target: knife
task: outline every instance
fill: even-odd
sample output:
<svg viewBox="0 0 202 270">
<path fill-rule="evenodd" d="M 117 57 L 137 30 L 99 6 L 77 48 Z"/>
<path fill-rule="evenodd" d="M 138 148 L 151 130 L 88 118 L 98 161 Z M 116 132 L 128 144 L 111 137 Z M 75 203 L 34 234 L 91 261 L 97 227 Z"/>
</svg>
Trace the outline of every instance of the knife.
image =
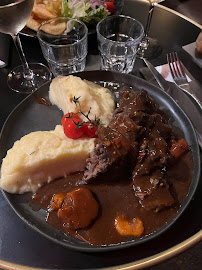
<svg viewBox="0 0 202 270">
<path fill-rule="evenodd" d="M 199 146 L 200 144 L 200 146 L 202 150 L 202 127 L 201 123 L 202 115 L 202 111 L 197 109 L 196 107 L 191 100 L 186 94 L 182 92 L 172 83 L 168 83 L 163 77 L 147 59 L 143 58 L 143 60 L 146 65 L 154 77 L 161 88 L 162 89 L 168 93 L 178 104 L 183 110 L 189 118 L 191 121 L 195 129 L 197 135 Z"/>
<path fill-rule="evenodd" d="M 162 76 L 156 69 L 147 59 L 143 58 L 143 60 L 150 71 L 156 80 L 161 89 L 162 89 L 168 93 L 169 93 L 170 87 L 170 85 Z"/>
</svg>

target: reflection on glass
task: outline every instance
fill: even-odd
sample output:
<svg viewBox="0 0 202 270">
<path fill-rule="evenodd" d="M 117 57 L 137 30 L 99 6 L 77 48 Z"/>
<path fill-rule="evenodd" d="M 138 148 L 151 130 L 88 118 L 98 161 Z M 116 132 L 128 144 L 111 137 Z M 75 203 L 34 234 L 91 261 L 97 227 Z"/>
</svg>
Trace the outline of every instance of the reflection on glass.
<svg viewBox="0 0 202 270">
<path fill-rule="evenodd" d="M 138 57 L 141 58 L 148 58 L 146 59 L 154 58 L 161 54 L 162 49 L 159 44 L 158 42 L 159 41 L 148 36 L 149 34 L 150 27 L 153 13 L 155 5 L 159 3 L 165 1 L 163 0 L 149 0 L 146 2 L 149 2 L 149 11 L 146 25 L 145 30 L 145 34 L 140 44 L 139 43 L 138 53 Z"/>
<path fill-rule="evenodd" d="M 34 0 L 0 0 L 0 32 L 11 35 L 16 46 L 22 64 L 11 71 L 8 76 L 8 84 L 11 89 L 17 92 L 24 93 L 29 93 L 36 89 L 42 85 L 46 82 L 50 80 L 51 76 L 50 72 L 48 68 L 42 64 L 32 64 L 28 65 L 22 47 L 18 33 L 23 29 L 31 13 L 34 4 Z"/>
</svg>

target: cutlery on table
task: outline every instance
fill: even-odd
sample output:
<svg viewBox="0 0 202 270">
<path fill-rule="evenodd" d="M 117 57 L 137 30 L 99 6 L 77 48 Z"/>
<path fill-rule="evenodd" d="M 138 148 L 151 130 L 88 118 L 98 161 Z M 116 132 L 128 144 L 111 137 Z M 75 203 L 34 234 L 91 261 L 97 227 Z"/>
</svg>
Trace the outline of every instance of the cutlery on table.
<svg viewBox="0 0 202 270">
<path fill-rule="evenodd" d="M 182 63 L 181 62 L 178 56 L 177 52 L 172 52 L 168 54 L 167 55 L 167 62 L 168 62 L 172 77 L 177 86 L 186 93 L 194 99 L 197 103 L 202 110 L 202 103 L 196 96 L 193 92 L 186 77 L 186 75 L 183 69 Z"/>
<path fill-rule="evenodd" d="M 175 84 L 169 83 L 164 79 L 164 78 L 155 68 L 147 59 L 143 58 L 143 60 L 150 71 L 156 80 L 161 89 L 168 93 L 178 104 L 184 111 L 186 114 L 190 119 L 191 120 L 196 132 L 198 142 L 202 150 L 202 128 L 201 121 L 202 111 L 199 112 L 195 107 L 193 103 L 187 95 L 181 91 L 179 91 L 179 87 L 175 87 Z"/>
</svg>

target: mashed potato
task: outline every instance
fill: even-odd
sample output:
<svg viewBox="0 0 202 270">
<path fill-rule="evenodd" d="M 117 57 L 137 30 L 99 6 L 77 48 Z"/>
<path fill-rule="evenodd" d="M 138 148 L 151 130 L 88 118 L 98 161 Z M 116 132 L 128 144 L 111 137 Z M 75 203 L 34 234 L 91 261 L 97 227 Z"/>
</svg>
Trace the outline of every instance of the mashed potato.
<svg viewBox="0 0 202 270">
<path fill-rule="evenodd" d="M 71 174 L 71 173 L 84 170 L 86 163 L 86 159 L 94 148 L 95 143 L 93 138 L 83 138 L 75 140 L 65 137 L 62 126 L 58 125 L 54 131 L 41 131 L 33 132 L 23 137 L 19 140 L 15 142 L 13 147 L 7 152 L 7 156 L 3 160 L 1 171 L 1 177 L 0 182 L 1 188 L 11 193 L 17 193 L 21 194 L 29 191 L 34 192 L 45 183 L 50 182 L 56 178 Z"/>
<path fill-rule="evenodd" d="M 86 115 L 91 107 L 91 112 L 89 116 L 92 120 L 96 117 L 97 119 L 100 118 L 102 124 L 106 126 L 109 122 L 109 119 L 112 115 L 115 108 L 115 103 L 110 91 L 107 89 L 96 84 L 92 82 L 87 81 L 75 76 L 68 76 L 58 77 L 52 80 L 50 87 L 49 96 L 51 102 L 59 107 L 63 112 L 65 114 L 69 112 L 77 112 L 79 109 L 78 104 L 77 107 L 73 101 L 74 96 L 76 97 L 80 97 L 79 99 L 82 110 Z"/>
<path fill-rule="evenodd" d="M 39 131 L 30 133 L 14 143 L 14 145 L 8 152 L 2 163 L 0 184 L 1 188 L 11 193 L 15 193 L 34 192 L 45 183 L 48 183 L 55 179 L 75 172 L 85 170 L 86 160 L 95 147 L 95 139 L 91 138 L 83 138 L 74 140 L 66 137 L 63 131 L 63 127 L 59 125 L 52 131 Z M 50 96 L 51 102 L 57 105 L 65 114 L 68 112 L 77 112 L 78 108 L 72 101 L 74 96 L 78 97 L 83 111 L 86 115 L 91 107 L 90 119 L 94 119 L 95 117 L 100 118 L 102 124 L 107 125 L 115 107 L 114 101 L 109 90 L 90 82 L 81 80 L 80 78 L 73 76 L 54 78 L 50 86 Z"/>
</svg>

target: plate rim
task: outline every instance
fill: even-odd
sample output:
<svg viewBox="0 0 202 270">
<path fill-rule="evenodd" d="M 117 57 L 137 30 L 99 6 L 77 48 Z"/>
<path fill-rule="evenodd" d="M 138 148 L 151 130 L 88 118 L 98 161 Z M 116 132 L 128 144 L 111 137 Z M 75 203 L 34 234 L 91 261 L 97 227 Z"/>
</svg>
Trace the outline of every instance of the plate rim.
<svg viewBox="0 0 202 270">
<path fill-rule="evenodd" d="M 114 251 L 119 249 L 123 249 L 135 246 L 140 244 L 144 244 L 144 243 L 157 237 L 166 232 L 175 222 L 181 215 L 185 210 L 190 202 L 197 188 L 199 182 L 200 174 L 200 163 L 198 158 L 198 163 L 194 163 L 198 169 L 197 174 L 197 180 L 194 189 L 190 190 L 179 209 L 176 215 L 169 221 L 154 232 L 150 234 L 138 239 L 137 241 L 133 241 L 121 243 L 109 246 L 95 246 L 89 245 L 89 247 L 85 246 L 76 246 L 71 244 L 71 242 L 67 243 L 68 242 L 63 242 L 49 235 L 42 231 L 36 226 L 34 225 L 21 215 L 20 212 L 10 199 L 9 196 L 12 196 L 12 194 L 5 192 L 7 191 L 1 190 L 3 195 L 9 203 L 12 208 L 21 219 L 33 229 L 52 241 L 58 244 L 78 251 L 93 252 L 103 252 Z M 73 75 L 81 77 L 87 74 L 96 74 L 99 76 L 105 73 L 105 74 L 113 77 L 120 76 L 126 77 L 130 76 L 131 79 L 142 83 L 152 87 L 152 88 L 157 89 L 163 95 L 167 96 L 167 98 L 171 100 L 178 108 L 182 114 L 186 119 L 188 121 L 194 135 L 195 142 L 197 141 L 195 132 L 192 124 L 190 120 L 179 106 L 171 96 L 158 87 L 140 78 L 130 74 L 125 74 L 117 72 L 96 70 L 86 71 L 78 73 L 74 73 Z M 51 84 L 48 82 L 30 94 L 15 107 L 9 115 L 4 124 L 1 131 L 0 138 L 0 145 L 1 143 L 2 131 L 3 131 L 10 117 L 29 97 L 33 95 L 45 87 L 47 87 Z M 199 156 L 199 147 L 197 143 L 196 144 L 197 157 Z M 112 81 L 112 79 L 109 80 Z"/>
</svg>

